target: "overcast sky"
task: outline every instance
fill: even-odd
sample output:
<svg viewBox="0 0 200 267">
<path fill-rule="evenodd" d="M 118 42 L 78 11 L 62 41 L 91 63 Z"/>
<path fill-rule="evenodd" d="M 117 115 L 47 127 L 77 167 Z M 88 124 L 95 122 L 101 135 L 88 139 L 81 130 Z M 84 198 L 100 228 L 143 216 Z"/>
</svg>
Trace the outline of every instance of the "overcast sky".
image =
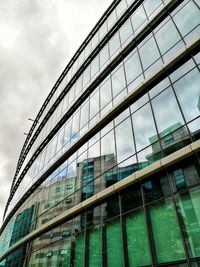
<svg viewBox="0 0 200 267">
<path fill-rule="evenodd" d="M 89 32 L 112 1 L 112 0 L 33 0 L 7 0 L 5 1 L 0 1 L 0 69 L 0 226 L 2 220 L 3 212 L 10 188 L 11 182 L 13 178 L 19 154 L 26 136 L 22 134 L 29 131 L 32 122 L 27 121 L 28 117 L 35 118 L 43 102 L 55 83 L 60 74 Z"/>
</svg>

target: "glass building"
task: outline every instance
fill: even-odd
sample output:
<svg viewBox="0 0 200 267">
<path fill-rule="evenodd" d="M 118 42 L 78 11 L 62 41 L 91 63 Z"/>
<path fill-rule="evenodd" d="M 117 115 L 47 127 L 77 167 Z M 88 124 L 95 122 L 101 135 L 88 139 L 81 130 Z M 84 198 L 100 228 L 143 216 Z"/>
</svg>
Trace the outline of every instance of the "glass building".
<svg viewBox="0 0 200 267">
<path fill-rule="evenodd" d="M 3 226 L 0 231 L 0 267 L 125 267 L 154 266 L 200 266 L 200 0 L 114 0 L 85 40 L 64 70 L 42 106 L 28 134 L 20 154 L 8 201 L 5 209 Z"/>
</svg>

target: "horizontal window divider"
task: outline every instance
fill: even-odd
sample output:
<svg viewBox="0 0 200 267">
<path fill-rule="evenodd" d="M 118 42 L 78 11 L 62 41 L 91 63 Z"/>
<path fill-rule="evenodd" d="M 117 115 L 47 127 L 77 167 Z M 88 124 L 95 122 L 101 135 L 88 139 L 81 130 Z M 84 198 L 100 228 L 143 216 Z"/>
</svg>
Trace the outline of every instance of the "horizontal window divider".
<svg viewBox="0 0 200 267">
<path fill-rule="evenodd" d="M 105 189 L 85 200 L 73 207 L 54 218 L 50 220 L 50 221 L 34 230 L 26 236 L 9 248 L 6 253 L 4 253 L 0 258 L 0 262 L 7 256 L 21 246 L 35 239 L 45 233 L 62 224 L 78 215 L 87 208 L 92 207 L 99 203 L 100 203 L 110 196 L 135 183 L 146 178 L 151 175 L 157 173 L 174 164 L 200 151 L 200 140 L 198 140 L 188 145 L 156 162 L 150 165 L 143 169 L 136 172 L 113 185 Z"/>
<path fill-rule="evenodd" d="M 170 60 L 166 63 L 162 65 L 160 69 L 150 77 L 145 80 L 126 96 L 115 106 L 106 113 L 93 127 L 89 128 L 87 132 L 82 136 L 73 144 L 69 148 L 61 157 L 57 159 L 57 161 L 52 164 L 45 173 L 41 175 L 41 176 L 31 188 L 27 191 L 26 196 L 28 196 L 33 192 L 32 190 L 33 186 L 38 186 L 57 168 L 78 149 L 101 129 L 127 108 L 127 106 L 134 102 L 140 97 L 146 93 L 146 88 L 150 89 L 151 88 L 162 79 L 164 78 L 184 62 L 187 61 L 190 56 L 190 53 L 197 51 L 200 46 L 200 37 L 192 42 L 180 51 Z M 6 225 L 8 221 L 11 217 L 25 200 L 23 196 L 8 215 L 3 224 L 1 231 L 2 232 Z M 4 214 L 4 218 L 9 205 L 12 198 L 10 195 L 6 206 Z M 12 192 L 12 197 L 17 188 L 16 186 Z M 19 183 L 23 180 L 23 175 L 18 181 Z M 64 117 L 60 120 L 67 121 Z M 55 128 L 59 126 L 57 124 L 53 130 L 57 130 Z M 50 132 L 54 135 L 55 133 Z"/>
</svg>

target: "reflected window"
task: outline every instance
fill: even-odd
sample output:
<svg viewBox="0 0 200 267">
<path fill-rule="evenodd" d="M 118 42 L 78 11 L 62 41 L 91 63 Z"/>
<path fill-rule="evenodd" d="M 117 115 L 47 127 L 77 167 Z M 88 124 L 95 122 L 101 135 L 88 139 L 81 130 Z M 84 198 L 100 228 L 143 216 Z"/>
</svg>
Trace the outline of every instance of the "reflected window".
<svg viewBox="0 0 200 267">
<path fill-rule="evenodd" d="M 142 206 L 142 199 L 140 186 L 139 184 L 135 184 L 132 186 L 128 187 L 128 188 L 123 190 L 120 192 L 121 200 L 122 211 L 123 213 L 128 211 L 139 207 Z M 135 165 L 137 165 L 136 163 Z"/>
<path fill-rule="evenodd" d="M 156 175 L 158 176 L 154 176 L 150 178 L 149 178 L 143 182 L 142 181 L 142 186 L 145 198 L 145 202 L 148 203 L 161 198 L 169 196 L 170 192 L 168 180 L 167 176 L 164 174 L 160 173 Z"/>
</svg>

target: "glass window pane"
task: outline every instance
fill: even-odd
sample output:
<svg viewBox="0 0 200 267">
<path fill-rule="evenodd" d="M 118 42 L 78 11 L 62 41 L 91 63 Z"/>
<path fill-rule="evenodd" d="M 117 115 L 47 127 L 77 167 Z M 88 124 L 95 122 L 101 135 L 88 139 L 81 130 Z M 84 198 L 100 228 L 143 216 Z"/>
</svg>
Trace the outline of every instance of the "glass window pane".
<svg viewBox="0 0 200 267">
<path fill-rule="evenodd" d="M 136 11 L 131 17 L 131 19 L 134 31 L 135 31 L 147 20 L 145 12 L 143 6 L 140 6 Z"/>
<path fill-rule="evenodd" d="M 115 9 L 114 9 L 107 19 L 108 27 L 108 29 L 112 26 L 117 19 L 116 13 Z"/>
<path fill-rule="evenodd" d="M 154 1 L 150 0 L 146 0 L 145 2 L 144 0 L 144 6 L 148 16 L 150 16 L 162 3 L 162 1 L 160 0 L 152 0 Z"/>
<path fill-rule="evenodd" d="M 84 257 L 84 238 L 83 234 L 76 236 L 75 243 L 75 249 L 74 262 L 74 266 L 77 267 L 83 267 Z"/>
<path fill-rule="evenodd" d="M 98 36 L 98 32 L 95 32 L 97 33 L 93 36 L 92 41 L 92 48 L 93 50 L 96 46 L 98 42 L 98 38 L 99 40 Z"/>
<path fill-rule="evenodd" d="M 107 267 L 111 267 L 115 266 L 116 267 L 120 267 L 123 265 L 122 262 L 122 254 L 121 249 L 122 251 L 121 244 L 121 236 L 120 221 L 118 220 L 116 221 L 111 223 L 106 226 L 106 242 L 107 260 Z"/>
<path fill-rule="evenodd" d="M 100 68 L 108 61 L 109 57 L 108 44 L 106 45 L 105 46 L 100 52 Z"/>
<path fill-rule="evenodd" d="M 96 267 L 101 266 L 101 234 L 100 230 L 96 229 L 89 232 L 89 247 L 88 245 L 89 253 L 89 267 Z"/>
<path fill-rule="evenodd" d="M 117 15 L 118 17 L 118 19 L 127 7 L 126 0 L 121 0 L 117 6 L 116 9 Z"/>
<path fill-rule="evenodd" d="M 120 33 L 116 32 L 113 38 L 109 41 L 110 57 L 120 48 L 120 43 L 119 34 Z"/>
<path fill-rule="evenodd" d="M 100 40 L 102 39 L 107 31 L 107 21 L 105 21 L 102 26 L 101 26 L 99 30 L 99 34 Z"/>
<path fill-rule="evenodd" d="M 114 97 L 120 93 L 125 87 L 126 86 L 124 70 L 123 66 L 121 66 L 112 76 L 112 81 L 113 97 Z"/>
<path fill-rule="evenodd" d="M 107 81 L 103 83 L 100 87 L 100 97 L 101 109 L 112 100 L 111 89 L 111 81 L 109 78 Z"/>
<path fill-rule="evenodd" d="M 133 32 L 130 19 L 128 19 L 128 21 L 122 26 L 121 27 L 119 30 L 120 32 L 121 43 L 123 44 L 133 33 Z"/>
<path fill-rule="evenodd" d="M 99 69 L 99 55 L 97 55 L 91 63 L 91 79 L 94 75 L 95 74 L 96 74 Z"/>
<path fill-rule="evenodd" d="M 127 119 L 116 127 L 115 130 L 116 136 L 117 154 L 117 159 L 118 163 L 119 163 L 125 159 L 126 159 L 135 153 L 134 143 L 133 136 L 132 127 L 131 122 L 129 117 L 128 119 Z"/>
<path fill-rule="evenodd" d="M 200 204 L 200 188 L 198 187 L 199 188 L 192 189 L 187 193 L 186 194 L 177 196 L 177 199 L 178 209 L 184 224 L 184 230 L 185 236 L 187 240 L 187 245 L 189 249 L 190 257 L 199 257 L 200 255 L 200 214 L 199 210 Z"/>
<path fill-rule="evenodd" d="M 161 198 L 169 196 L 170 192 L 168 179 L 166 175 L 160 173 L 156 176 L 160 176 L 158 177 L 154 176 L 145 180 L 146 181 L 142 182 L 142 186 L 145 198 L 145 202 L 148 203 Z"/>
<path fill-rule="evenodd" d="M 173 130 L 177 129 L 183 125 L 184 123 L 182 116 L 173 92 L 171 87 L 169 87 L 169 88 L 153 99 L 152 102 L 154 112 L 159 132 L 160 136 L 162 137 L 168 134 Z"/>
<path fill-rule="evenodd" d="M 139 50 L 143 66 L 144 69 L 148 68 L 152 63 L 153 63 L 160 57 L 159 52 L 154 39 L 152 38 L 150 38 Z"/>
<path fill-rule="evenodd" d="M 139 76 L 140 73 L 141 75 L 142 70 L 139 58 L 138 53 L 136 53 L 132 55 L 125 63 L 125 69 L 126 73 L 127 83 L 128 84 L 134 80 L 135 78 Z"/>
<path fill-rule="evenodd" d="M 71 137 L 77 136 L 75 135 L 79 132 L 79 128 L 80 114 L 80 110 L 74 115 L 72 125 Z"/>
<path fill-rule="evenodd" d="M 174 261 L 178 260 L 185 259 L 185 255 L 183 246 L 181 238 L 178 224 L 176 218 L 175 212 L 171 201 L 167 201 L 155 205 L 149 208 L 152 227 L 153 235 L 157 258 L 158 263 L 163 262 Z"/>
<path fill-rule="evenodd" d="M 142 199 L 140 185 L 138 184 L 134 184 L 133 186 L 129 186 L 128 188 L 123 190 L 120 192 L 121 200 L 122 212 L 125 212 L 138 207 L 142 206 Z M 135 171 L 139 170 L 138 169 L 138 167 L 136 163 L 135 165 Z"/>
<path fill-rule="evenodd" d="M 108 155 L 113 154 L 116 159 L 115 149 L 114 140 L 114 132 L 113 130 L 110 132 L 101 139 L 101 156 L 104 156 Z"/>
<path fill-rule="evenodd" d="M 179 80 L 174 84 L 174 87 L 176 92 L 186 119 L 186 121 L 189 121 L 200 115 L 200 77 L 198 69 L 194 69 Z"/>
<path fill-rule="evenodd" d="M 200 23 L 200 12 L 197 6 L 191 1 L 189 1 L 178 13 L 174 15 L 174 20 L 178 28 L 183 36 L 184 36 L 188 33 L 196 26 Z"/>
<path fill-rule="evenodd" d="M 178 191 L 186 188 L 187 187 L 194 186 L 194 185 L 199 183 L 200 181 L 200 167 L 198 162 L 196 158 L 194 157 L 190 157 L 192 158 L 187 158 L 186 160 L 176 164 L 175 166 L 170 168 L 170 174 L 172 181 L 174 191 Z"/>
<path fill-rule="evenodd" d="M 168 50 L 180 40 L 180 36 L 175 26 L 171 20 L 169 20 L 164 26 L 155 33 L 155 36 L 162 54 L 163 54 Z"/>
<path fill-rule="evenodd" d="M 80 126 L 80 130 L 87 122 L 88 124 L 89 110 L 89 102 L 88 100 L 81 109 L 81 113 Z"/>
<path fill-rule="evenodd" d="M 83 87 L 89 82 L 90 78 L 90 64 L 83 73 Z"/>
<path fill-rule="evenodd" d="M 148 241 L 146 228 L 145 226 L 144 215 L 143 210 L 139 212 L 131 215 L 127 217 L 126 217 L 125 221 L 126 229 L 127 243 L 127 247 L 129 266 L 134 267 L 150 265 L 151 263 L 151 259 L 149 251 Z"/>
<path fill-rule="evenodd" d="M 90 101 L 90 119 L 94 117 L 98 112 L 99 114 L 99 88 L 96 93 L 91 96 Z"/>
<path fill-rule="evenodd" d="M 149 138 L 155 135 L 156 135 L 156 130 L 155 126 L 151 109 L 149 104 L 147 104 L 144 106 L 132 115 L 133 121 L 133 126 L 135 137 L 136 144 L 137 150 L 139 150 L 147 146 L 151 143 Z"/>
</svg>

